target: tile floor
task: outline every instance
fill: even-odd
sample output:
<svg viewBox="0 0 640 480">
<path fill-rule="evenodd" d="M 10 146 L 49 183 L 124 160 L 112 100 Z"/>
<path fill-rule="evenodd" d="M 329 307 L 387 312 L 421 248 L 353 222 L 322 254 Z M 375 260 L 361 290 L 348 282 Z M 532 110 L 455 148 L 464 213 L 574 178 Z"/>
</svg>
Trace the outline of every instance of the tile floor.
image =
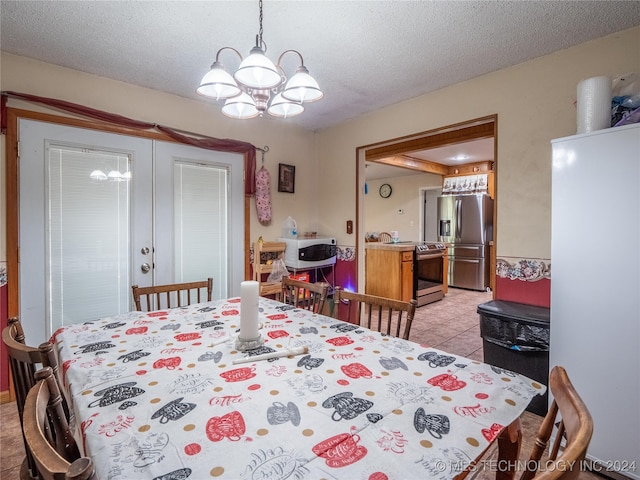
<svg viewBox="0 0 640 480">
<path fill-rule="evenodd" d="M 492 293 L 471 291 L 453 288 L 449 288 L 448 293 L 443 300 L 417 308 L 411 329 L 410 340 L 442 350 L 476 360 L 482 361 L 483 357 L 477 306 L 482 303 L 492 300 Z"/>
<path fill-rule="evenodd" d="M 491 293 L 468 291 L 450 287 L 448 294 L 443 300 L 418 308 L 411 331 L 410 340 L 468 358 L 482 361 L 483 357 L 477 305 L 492 300 Z M 24 458 L 24 451 L 15 402 L 0 404 L 0 479 L 18 480 L 21 464 Z M 521 457 L 530 452 L 534 437 L 542 418 L 526 411 L 522 418 L 524 438 Z M 471 478 L 477 480 L 495 478 L 495 472 L 489 470 L 475 471 Z M 605 477 L 589 472 L 581 472 L 580 480 L 598 480 Z M 496 451 L 490 451 L 487 455 L 496 455 Z"/>
<path fill-rule="evenodd" d="M 24 458 L 24 446 L 21 432 L 21 428 L 15 402 L 5 403 L 0 405 L 0 479 L 5 480 L 16 480 L 20 479 L 20 468 Z"/>
</svg>

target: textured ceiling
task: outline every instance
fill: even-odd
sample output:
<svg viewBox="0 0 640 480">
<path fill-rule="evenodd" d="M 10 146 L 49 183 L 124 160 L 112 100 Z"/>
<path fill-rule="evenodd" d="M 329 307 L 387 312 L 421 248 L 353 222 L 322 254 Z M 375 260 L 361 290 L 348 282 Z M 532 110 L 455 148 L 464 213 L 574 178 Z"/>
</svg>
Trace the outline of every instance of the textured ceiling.
<svg viewBox="0 0 640 480">
<path fill-rule="evenodd" d="M 640 24 L 640 1 L 278 1 L 264 0 L 263 38 L 268 47 L 267 53 L 274 62 L 285 49 L 296 49 L 302 53 L 306 65 L 325 93 L 323 100 L 308 105 L 303 115 L 285 120 L 312 130 L 320 129 L 434 90 Z M 196 95 L 195 89 L 213 61 L 217 50 L 223 46 L 233 46 L 245 56 L 254 44 L 258 28 L 258 1 L 14 1 L 1 0 L 0 5 L 1 26 L 0 47 L 3 51 L 205 102 L 216 103 Z M 290 76 L 295 67 L 292 56 L 285 56 L 284 69 Z M 231 55 L 221 59 L 229 69 L 236 68 L 238 60 Z"/>
</svg>

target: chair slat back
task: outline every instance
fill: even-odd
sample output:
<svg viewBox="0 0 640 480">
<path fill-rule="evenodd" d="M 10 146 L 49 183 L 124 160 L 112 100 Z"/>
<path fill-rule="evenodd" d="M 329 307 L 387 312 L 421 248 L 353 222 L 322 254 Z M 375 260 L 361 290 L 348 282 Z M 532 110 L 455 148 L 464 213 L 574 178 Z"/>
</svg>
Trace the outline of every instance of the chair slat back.
<svg viewBox="0 0 640 480">
<path fill-rule="evenodd" d="M 17 317 L 12 317 L 2 332 L 2 340 L 7 350 L 16 400 L 17 409 L 21 426 L 23 425 L 23 412 L 26 399 L 30 389 L 35 385 L 34 373 L 38 369 L 42 363 L 41 351 L 37 348 L 25 345 L 25 339 L 22 327 Z M 25 446 L 27 466 L 33 476 L 37 475 L 36 466 L 34 460 L 27 447 L 26 440 L 23 434 L 23 441 Z"/>
<path fill-rule="evenodd" d="M 274 264 L 277 261 L 283 260 L 286 248 L 286 242 L 267 242 L 259 241 L 254 243 L 253 248 L 253 253 L 254 257 L 252 265 L 253 274 L 252 279 L 258 282 L 260 296 L 272 296 L 279 300 L 282 290 L 282 284 L 280 281 L 274 282 L 268 282 L 268 275 L 272 273 Z"/>
<path fill-rule="evenodd" d="M 314 283 L 306 282 L 288 277 L 282 278 L 282 301 L 290 305 L 317 313 L 323 313 L 329 289 L 329 284 L 324 282 L 318 282 Z"/>
<path fill-rule="evenodd" d="M 186 306 L 194 303 L 198 303 L 212 300 L 213 286 L 213 279 L 209 278 L 204 281 L 178 283 L 143 287 L 136 285 L 132 285 L 132 291 L 135 307 L 137 311 L 149 311 Z"/>
<path fill-rule="evenodd" d="M 71 397 L 63 387 L 64 383 L 62 371 L 59 367 L 59 363 L 58 358 L 55 353 L 53 344 L 50 342 L 45 342 L 39 345 L 38 349 L 40 353 L 41 362 L 43 367 L 50 367 L 52 371 L 62 398 L 62 406 L 65 417 L 71 426 L 75 426 L 75 415 L 72 408 L 71 401 Z"/>
<path fill-rule="evenodd" d="M 409 338 L 411 326 L 415 315 L 417 304 L 415 298 L 408 302 L 376 296 L 347 291 L 337 286 L 334 291 L 334 304 L 333 314 L 335 318 L 351 323 L 365 326 L 370 329 L 392 336 L 405 339 Z M 344 302 L 348 308 L 341 310 L 345 312 L 342 316 L 340 306 Z"/>
<path fill-rule="evenodd" d="M 41 351 L 37 348 L 25 345 L 24 340 L 24 335 L 18 319 L 15 317 L 10 319 L 8 325 L 4 328 L 2 333 L 3 341 L 7 349 L 12 372 L 12 376 L 19 412 L 21 412 L 29 390 L 34 385 L 34 373 L 38 367 L 42 362 Z"/>
<path fill-rule="evenodd" d="M 53 371 L 50 367 L 44 367 L 35 373 L 36 382 L 41 380 L 45 381 L 48 393 L 48 399 L 47 408 L 50 428 L 45 430 L 50 436 L 50 442 L 58 453 L 70 462 L 80 457 L 80 453 L 67 420 L 63 406 L 63 398 L 60 391 L 57 380 L 54 376 Z"/>
<path fill-rule="evenodd" d="M 579 477 L 581 469 L 593 432 L 593 420 L 588 409 L 571 382 L 565 369 L 561 366 L 555 366 L 551 371 L 549 377 L 549 388 L 553 398 L 552 404 L 539 428 L 527 467 L 521 476 L 521 480 L 537 479 L 542 480 L 573 480 Z M 538 473 L 542 456 L 547 447 L 556 425 L 557 425 L 555 437 L 549 451 L 549 462 L 544 462 L 544 471 Z"/>
<path fill-rule="evenodd" d="M 392 239 L 392 237 L 390 233 L 386 232 L 380 232 L 378 235 L 378 242 L 383 243 L 391 243 Z"/>
<path fill-rule="evenodd" d="M 44 367 L 51 367 L 54 376 L 58 382 L 60 388 L 63 384 L 62 373 L 59 367 L 58 357 L 56 355 L 54 351 L 54 345 L 50 342 L 45 342 L 40 344 L 38 348 L 40 352 L 42 363 Z"/>
<path fill-rule="evenodd" d="M 91 459 L 80 457 L 79 451 L 65 417 L 62 407 L 62 401 L 57 382 L 50 367 L 45 367 L 36 372 L 36 382 L 29 392 L 24 407 L 24 419 L 23 430 L 28 449 L 34 458 L 40 480 L 96 480 Z"/>
</svg>

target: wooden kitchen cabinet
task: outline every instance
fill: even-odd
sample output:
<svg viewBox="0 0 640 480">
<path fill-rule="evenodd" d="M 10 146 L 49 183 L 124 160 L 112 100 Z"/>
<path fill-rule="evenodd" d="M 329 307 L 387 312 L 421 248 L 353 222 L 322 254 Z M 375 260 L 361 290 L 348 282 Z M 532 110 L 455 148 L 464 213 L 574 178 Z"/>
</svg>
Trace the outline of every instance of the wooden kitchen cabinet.
<svg viewBox="0 0 640 480">
<path fill-rule="evenodd" d="M 410 301 L 413 297 L 413 281 L 414 277 L 413 272 L 413 258 L 414 252 L 402 252 L 402 258 L 401 262 L 402 276 L 401 297 L 400 297 L 402 301 Z"/>
<path fill-rule="evenodd" d="M 489 161 L 484 162 L 479 162 L 456 166 L 449 166 L 448 171 L 448 176 L 465 175 L 493 172 L 493 162 Z"/>
<path fill-rule="evenodd" d="M 405 245 L 384 244 L 372 246 L 367 246 L 365 256 L 365 293 L 409 302 L 413 297 L 413 273 L 414 245 Z"/>
</svg>

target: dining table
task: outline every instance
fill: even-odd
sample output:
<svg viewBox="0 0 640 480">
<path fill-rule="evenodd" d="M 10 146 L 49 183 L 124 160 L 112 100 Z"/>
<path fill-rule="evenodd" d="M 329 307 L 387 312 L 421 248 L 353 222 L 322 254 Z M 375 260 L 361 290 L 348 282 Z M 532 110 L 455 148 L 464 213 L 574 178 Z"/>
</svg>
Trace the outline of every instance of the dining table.
<svg viewBox="0 0 640 480">
<path fill-rule="evenodd" d="M 75 416 L 75 435 L 82 453 L 92 458 L 98 479 L 201 480 L 214 478 L 237 479 L 357 479 L 374 480 L 407 479 L 452 479 L 473 467 L 476 459 L 517 421 L 533 397 L 545 393 L 546 386 L 511 371 L 318 314 L 263 297 L 259 298 L 259 347 L 246 351 L 238 347 L 237 338 L 241 323 L 241 297 L 235 297 L 171 309 L 147 312 L 135 311 L 97 320 L 63 326 L 51 338 L 60 361 L 64 387 Z"/>
</svg>

